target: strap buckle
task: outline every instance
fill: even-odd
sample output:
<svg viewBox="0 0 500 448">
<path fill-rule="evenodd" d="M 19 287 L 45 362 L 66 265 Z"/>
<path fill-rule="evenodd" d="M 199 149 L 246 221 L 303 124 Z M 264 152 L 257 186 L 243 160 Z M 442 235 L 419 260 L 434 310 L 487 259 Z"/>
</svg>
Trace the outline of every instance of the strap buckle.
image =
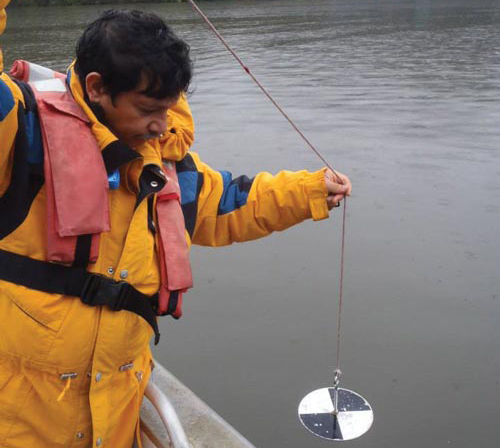
<svg viewBox="0 0 500 448">
<path fill-rule="evenodd" d="M 80 299 L 81 297 L 82 302 L 90 306 L 105 305 L 114 311 L 118 311 L 122 310 L 129 299 L 132 291 L 132 287 L 129 283 L 122 281 L 116 281 L 98 274 L 91 274 L 86 281 Z"/>
</svg>

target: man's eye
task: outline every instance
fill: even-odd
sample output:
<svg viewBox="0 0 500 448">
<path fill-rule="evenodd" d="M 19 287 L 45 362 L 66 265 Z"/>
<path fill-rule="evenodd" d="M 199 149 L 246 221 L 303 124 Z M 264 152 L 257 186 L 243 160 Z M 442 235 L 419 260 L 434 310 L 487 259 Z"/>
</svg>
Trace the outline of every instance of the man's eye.
<svg viewBox="0 0 500 448">
<path fill-rule="evenodd" d="M 139 108 L 140 113 L 144 115 L 150 115 L 154 113 L 155 112 L 154 110 Z"/>
</svg>

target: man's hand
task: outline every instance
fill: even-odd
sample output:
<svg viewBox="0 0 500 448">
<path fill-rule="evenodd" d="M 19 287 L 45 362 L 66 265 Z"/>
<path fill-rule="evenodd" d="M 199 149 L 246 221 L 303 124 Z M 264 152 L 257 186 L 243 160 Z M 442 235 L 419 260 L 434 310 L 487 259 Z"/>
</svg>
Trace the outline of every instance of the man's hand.
<svg viewBox="0 0 500 448">
<path fill-rule="evenodd" d="M 349 178 L 345 175 L 337 171 L 335 175 L 330 169 L 325 169 L 325 180 L 328 193 L 327 199 L 327 203 L 329 210 L 340 205 L 340 201 L 346 196 L 350 196 L 352 188 Z"/>
</svg>

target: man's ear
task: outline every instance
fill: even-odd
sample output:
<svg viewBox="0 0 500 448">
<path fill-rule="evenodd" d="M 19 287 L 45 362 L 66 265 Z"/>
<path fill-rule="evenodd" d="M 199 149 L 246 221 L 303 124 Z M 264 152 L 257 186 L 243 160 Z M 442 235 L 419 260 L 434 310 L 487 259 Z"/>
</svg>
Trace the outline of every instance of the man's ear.
<svg viewBox="0 0 500 448">
<path fill-rule="evenodd" d="M 97 72 L 92 72 L 86 75 L 85 82 L 85 86 L 88 97 L 91 103 L 99 103 L 102 98 L 106 93 L 106 91 L 103 84 L 101 75 Z"/>
</svg>

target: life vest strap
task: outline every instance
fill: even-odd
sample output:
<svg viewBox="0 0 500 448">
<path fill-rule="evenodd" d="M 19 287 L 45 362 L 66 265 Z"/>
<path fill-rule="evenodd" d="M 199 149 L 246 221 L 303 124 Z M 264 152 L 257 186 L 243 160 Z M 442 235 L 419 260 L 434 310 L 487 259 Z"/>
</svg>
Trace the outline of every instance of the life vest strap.
<svg viewBox="0 0 500 448">
<path fill-rule="evenodd" d="M 84 304 L 91 306 L 106 306 L 114 311 L 126 310 L 135 313 L 147 321 L 154 331 L 155 335 L 155 346 L 159 341 L 160 335 L 156 319 L 155 306 L 158 301 L 158 294 L 151 296 L 146 295 L 140 292 L 129 283 L 124 281 L 117 281 L 99 274 L 89 272 L 80 267 L 66 266 L 49 262 L 33 259 L 29 257 L 6 251 L 0 249 L 0 280 L 20 285 L 43 292 L 79 297 Z"/>
</svg>

